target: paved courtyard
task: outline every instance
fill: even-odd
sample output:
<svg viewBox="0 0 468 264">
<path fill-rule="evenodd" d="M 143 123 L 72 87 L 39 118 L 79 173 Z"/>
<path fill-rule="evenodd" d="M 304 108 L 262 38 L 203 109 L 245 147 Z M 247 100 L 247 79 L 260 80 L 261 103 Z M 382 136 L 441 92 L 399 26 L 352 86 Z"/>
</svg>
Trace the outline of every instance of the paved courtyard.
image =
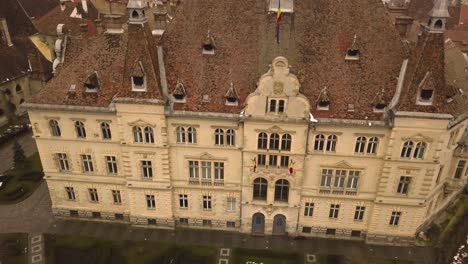
<svg viewBox="0 0 468 264">
<path fill-rule="evenodd" d="M 0 145 L 0 174 L 8 170 L 13 167 L 13 152 L 12 148 L 15 141 L 13 141 Z M 23 148 L 25 154 L 27 158 L 32 155 L 38 151 L 35 141 L 32 137 L 32 133 L 33 132 L 29 131 L 17 137 L 18 141 Z"/>
</svg>

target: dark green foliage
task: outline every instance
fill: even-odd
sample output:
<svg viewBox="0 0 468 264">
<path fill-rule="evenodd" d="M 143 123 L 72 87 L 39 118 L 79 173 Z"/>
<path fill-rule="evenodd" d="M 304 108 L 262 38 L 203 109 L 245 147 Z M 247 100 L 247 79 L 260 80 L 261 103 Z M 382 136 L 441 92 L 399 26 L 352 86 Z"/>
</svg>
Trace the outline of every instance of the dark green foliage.
<svg viewBox="0 0 468 264">
<path fill-rule="evenodd" d="M 13 156 L 15 167 L 20 168 L 24 167 L 26 158 L 24 151 L 20 144 L 16 141 L 15 141 L 13 146 L 14 156 Z"/>
</svg>

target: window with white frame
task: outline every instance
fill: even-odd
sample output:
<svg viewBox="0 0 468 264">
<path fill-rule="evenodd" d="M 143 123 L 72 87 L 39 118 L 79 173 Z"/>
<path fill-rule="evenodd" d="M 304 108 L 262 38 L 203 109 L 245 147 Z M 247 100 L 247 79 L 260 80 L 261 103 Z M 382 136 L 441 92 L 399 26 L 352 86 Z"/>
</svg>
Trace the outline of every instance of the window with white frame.
<svg viewBox="0 0 468 264">
<path fill-rule="evenodd" d="M 405 142 L 404 142 L 401 153 L 401 157 L 404 158 L 411 158 L 411 154 L 413 150 L 413 147 L 414 145 L 412 141 L 407 141 Z"/>
<path fill-rule="evenodd" d="M 202 174 L 202 180 L 207 180 L 211 181 L 211 162 L 203 161 L 201 162 Z"/>
<path fill-rule="evenodd" d="M 277 201 L 286 202 L 288 201 L 289 191 L 289 183 L 288 181 L 284 179 L 279 179 L 281 180 L 276 181 L 275 186 L 275 193 L 274 200 Z"/>
<path fill-rule="evenodd" d="M 260 167 L 261 166 L 265 166 L 266 164 L 266 155 L 264 154 L 258 154 L 257 157 L 257 163 L 256 165 Z"/>
<path fill-rule="evenodd" d="M 179 194 L 179 206 L 181 209 L 185 209 L 188 208 L 188 195 L 186 194 Z"/>
<path fill-rule="evenodd" d="M 253 199 L 256 200 L 266 200 L 267 196 L 268 182 L 266 179 L 262 178 L 256 178 L 253 183 Z"/>
<path fill-rule="evenodd" d="M 212 197 L 208 195 L 203 195 L 203 209 L 206 210 L 211 210 L 212 208 Z"/>
<path fill-rule="evenodd" d="M 367 147 L 367 154 L 374 155 L 376 155 L 377 151 L 378 144 L 379 142 L 379 138 L 377 137 L 371 137 L 369 140 Z"/>
<path fill-rule="evenodd" d="M 83 171 L 86 172 L 93 172 L 94 170 L 93 163 L 91 155 L 87 154 L 82 154 L 81 157 L 83 165 Z"/>
<path fill-rule="evenodd" d="M 51 133 L 52 136 L 59 137 L 61 136 L 61 132 L 59 124 L 57 120 L 50 120 L 49 123 L 49 125 Z"/>
<path fill-rule="evenodd" d="M 423 159 L 424 157 L 425 152 L 427 148 L 427 144 L 425 142 L 421 142 L 405 141 L 402 148 L 401 154 L 401 158 L 412 159 L 410 158 L 417 159 Z"/>
<path fill-rule="evenodd" d="M 346 191 L 346 194 L 353 195 L 357 191 L 359 180 L 360 175 L 360 171 L 354 170 L 349 170 L 339 169 L 335 170 L 331 169 L 322 169 L 322 173 L 320 187 L 323 189 L 332 189 L 335 191 L 339 191 L 341 192 Z"/>
<path fill-rule="evenodd" d="M 359 181 L 360 173 L 360 171 L 349 170 L 349 174 L 347 186 L 348 190 L 357 190 Z"/>
<path fill-rule="evenodd" d="M 151 144 L 154 143 L 154 137 L 153 128 L 149 127 L 145 127 L 144 129 L 145 139 L 145 143 Z"/>
<path fill-rule="evenodd" d="M 281 113 L 285 112 L 285 100 L 278 100 L 278 113 Z"/>
<path fill-rule="evenodd" d="M 76 134 L 78 138 L 86 138 L 86 132 L 85 127 L 83 122 L 79 121 L 75 121 L 75 128 Z"/>
<path fill-rule="evenodd" d="M 142 173 L 142 177 L 145 178 L 152 178 L 153 176 L 153 174 L 152 161 L 146 160 L 142 160 L 141 163 Z"/>
<path fill-rule="evenodd" d="M 224 179 L 224 162 L 214 162 L 214 177 L 215 181 L 223 181 Z"/>
<path fill-rule="evenodd" d="M 278 113 L 280 114 L 285 112 L 285 109 L 286 101 L 282 99 L 270 99 L 269 102 L 269 112 L 272 113 Z"/>
<path fill-rule="evenodd" d="M 122 203 L 121 194 L 120 190 L 112 190 L 112 195 L 114 204 L 120 204 Z"/>
<path fill-rule="evenodd" d="M 466 160 L 459 160 L 457 164 L 457 165 L 454 176 L 455 179 L 460 179 L 463 174 L 464 169 L 466 164 Z"/>
<path fill-rule="evenodd" d="M 67 196 L 68 200 L 73 201 L 77 200 L 76 199 L 74 189 L 73 187 L 65 187 L 65 189 Z"/>
<path fill-rule="evenodd" d="M 235 130 L 233 129 L 228 129 L 226 132 L 226 145 L 229 146 L 235 146 Z"/>
<path fill-rule="evenodd" d="M 278 156 L 276 155 L 269 155 L 269 166 L 277 166 Z"/>
<path fill-rule="evenodd" d="M 106 140 L 110 140 L 112 138 L 111 131 L 109 123 L 105 122 L 101 122 L 100 126 L 101 128 L 101 130 L 102 138 Z"/>
<path fill-rule="evenodd" d="M 411 182 L 411 177 L 405 176 L 401 176 L 399 181 L 397 189 L 397 193 L 402 194 L 408 194 L 409 187 Z"/>
<path fill-rule="evenodd" d="M 269 148 L 271 150 L 278 150 L 279 148 L 279 135 L 275 133 L 274 133 L 270 135 Z"/>
<path fill-rule="evenodd" d="M 184 127 L 176 127 L 176 142 L 179 143 L 184 143 L 186 142 L 186 138 L 185 129 Z"/>
<path fill-rule="evenodd" d="M 365 152 L 365 146 L 367 142 L 367 138 L 362 136 L 356 139 L 355 149 L 355 153 L 358 154 L 364 154 Z"/>
<path fill-rule="evenodd" d="M 194 161 L 190 160 L 189 163 L 189 177 L 190 179 L 194 179 L 198 180 L 199 178 L 199 161 Z"/>
<path fill-rule="evenodd" d="M 269 102 L 269 112 L 271 113 L 275 113 L 276 111 L 276 106 L 277 100 L 273 99 L 272 98 Z"/>
<path fill-rule="evenodd" d="M 347 175 L 347 171 L 345 170 L 336 170 L 335 172 L 334 187 L 335 188 L 342 189 L 344 188 L 345 180 Z"/>
<path fill-rule="evenodd" d="M 283 134 L 281 140 L 281 150 L 284 151 L 290 151 L 291 149 L 291 147 L 292 139 L 290 134 Z"/>
<path fill-rule="evenodd" d="M 132 129 L 133 133 L 134 143 L 143 143 L 143 136 L 142 129 L 139 127 L 133 127 Z"/>
<path fill-rule="evenodd" d="M 416 145 L 415 150 L 413 156 L 414 159 L 423 159 L 424 154 L 426 147 L 426 143 L 422 142 L 418 142 Z"/>
<path fill-rule="evenodd" d="M 147 209 L 155 209 L 155 196 L 153 195 L 146 195 Z"/>
<path fill-rule="evenodd" d="M 314 151 L 323 151 L 324 149 L 325 140 L 325 136 L 321 134 L 315 136 L 314 147 Z"/>
<path fill-rule="evenodd" d="M 203 184 L 223 184 L 224 180 L 224 162 L 217 162 L 219 161 L 214 162 L 210 161 L 199 161 L 189 160 L 189 181 L 193 184 L 199 184 L 199 176 L 200 164 L 201 166 L 201 180 Z"/>
<path fill-rule="evenodd" d="M 236 211 L 236 198 L 232 197 L 228 197 L 227 200 L 227 211 L 234 212 L 232 211 Z"/>
<path fill-rule="evenodd" d="M 118 172 L 117 165 L 117 161 L 115 156 L 105 156 L 105 158 L 107 166 L 107 170 L 108 174 L 117 174 Z"/>
<path fill-rule="evenodd" d="M 224 145 L 224 130 L 219 128 L 215 130 L 215 145 Z"/>
<path fill-rule="evenodd" d="M 337 219 L 339 214 L 340 206 L 339 204 L 331 204 L 330 207 L 329 218 L 336 219 Z"/>
<path fill-rule="evenodd" d="M 187 130 L 187 143 L 192 144 L 197 144 L 197 132 L 196 128 L 192 127 L 188 127 Z"/>
<path fill-rule="evenodd" d="M 304 212 L 304 216 L 308 217 L 312 217 L 313 215 L 314 207 L 314 203 L 308 202 L 305 203 Z"/>
<path fill-rule="evenodd" d="M 358 221 L 362 221 L 364 217 L 365 209 L 365 207 L 363 206 L 356 206 L 354 218 L 354 220 Z"/>
<path fill-rule="evenodd" d="M 260 149 L 267 149 L 267 146 L 268 138 L 267 134 L 262 132 L 262 133 L 259 134 L 258 139 L 258 144 L 257 148 Z"/>
<path fill-rule="evenodd" d="M 132 128 L 134 143 L 140 143 L 153 144 L 154 142 L 154 132 L 153 128 L 149 127 L 136 127 L 136 126 Z"/>
<path fill-rule="evenodd" d="M 329 135 L 327 139 L 326 150 L 328 152 L 334 152 L 336 151 L 337 137 L 336 135 Z"/>
<path fill-rule="evenodd" d="M 393 211 L 391 215 L 389 225 L 398 226 L 398 225 L 400 221 L 401 216 L 401 212 L 395 211 Z"/>
<path fill-rule="evenodd" d="M 235 130 L 233 129 L 227 129 L 226 131 L 220 128 L 216 128 L 214 133 L 215 139 L 215 145 L 222 146 L 235 146 Z"/>
<path fill-rule="evenodd" d="M 322 169 L 321 184 L 320 186 L 322 187 L 329 188 L 331 187 L 331 185 L 333 174 L 333 170 L 329 169 Z"/>
<path fill-rule="evenodd" d="M 60 172 L 61 171 L 69 171 L 70 169 L 67 154 L 65 153 L 57 153 L 56 155 L 58 162 Z"/>
<path fill-rule="evenodd" d="M 289 167 L 289 156 L 281 156 L 280 159 L 280 167 L 286 168 L 284 167 Z"/>
<path fill-rule="evenodd" d="M 96 188 L 89 188 L 88 190 L 90 197 L 90 201 L 94 202 L 98 202 L 99 200 L 98 193 Z"/>
</svg>

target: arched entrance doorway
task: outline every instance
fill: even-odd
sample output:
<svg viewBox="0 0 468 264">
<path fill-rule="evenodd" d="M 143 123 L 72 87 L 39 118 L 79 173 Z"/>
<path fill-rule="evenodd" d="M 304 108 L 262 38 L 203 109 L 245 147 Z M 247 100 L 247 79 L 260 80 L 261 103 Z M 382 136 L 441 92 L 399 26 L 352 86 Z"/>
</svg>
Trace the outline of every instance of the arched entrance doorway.
<svg viewBox="0 0 468 264">
<path fill-rule="evenodd" d="M 286 218 L 284 215 L 280 214 L 274 216 L 273 224 L 273 228 L 272 233 L 275 234 L 285 234 L 286 232 Z"/>
<path fill-rule="evenodd" d="M 253 215 L 252 222 L 252 233 L 261 234 L 263 234 L 265 229 L 265 216 L 261 213 L 256 213 Z"/>
</svg>

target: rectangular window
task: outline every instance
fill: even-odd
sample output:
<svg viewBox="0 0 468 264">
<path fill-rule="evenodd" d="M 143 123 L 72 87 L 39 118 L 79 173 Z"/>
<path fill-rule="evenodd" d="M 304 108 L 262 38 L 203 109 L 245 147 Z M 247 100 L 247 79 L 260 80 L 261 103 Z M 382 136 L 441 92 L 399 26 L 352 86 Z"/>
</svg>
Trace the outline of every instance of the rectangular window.
<svg viewBox="0 0 468 264">
<path fill-rule="evenodd" d="M 326 229 L 326 235 L 335 235 L 336 233 L 336 229 Z"/>
<path fill-rule="evenodd" d="M 94 171 L 92 159 L 91 155 L 85 154 L 86 155 L 81 155 L 82 160 L 83 164 L 83 168 L 84 172 L 92 172 Z"/>
<path fill-rule="evenodd" d="M 227 227 L 231 228 L 235 228 L 236 222 L 232 221 L 227 221 L 226 224 Z"/>
<path fill-rule="evenodd" d="M 78 217 L 79 216 L 79 212 L 76 210 L 70 210 L 69 212 L 71 217 Z"/>
<path fill-rule="evenodd" d="M 101 218 L 101 213 L 99 212 L 92 212 L 92 217 L 95 218 Z"/>
<path fill-rule="evenodd" d="M 67 155 L 68 154 L 62 153 L 57 153 L 57 160 L 58 158 L 59 167 L 60 171 L 69 171 L 70 169 L 68 160 Z"/>
<path fill-rule="evenodd" d="M 197 161 L 189 161 L 189 177 L 192 179 L 198 179 L 199 177 L 199 162 Z"/>
<path fill-rule="evenodd" d="M 289 156 L 281 156 L 280 162 L 280 166 L 283 167 L 289 167 Z"/>
<path fill-rule="evenodd" d="M 112 193 L 114 204 L 121 204 L 122 202 L 120 190 L 112 190 Z"/>
<path fill-rule="evenodd" d="M 221 181 L 224 180 L 224 162 L 214 162 L 214 174 L 215 180 Z"/>
<path fill-rule="evenodd" d="M 212 201 L 211 196 L 203 196 L 203 209 L 206 210 L 211 210 L 212 208 Z"/>
<path fill-rule="evenodd" d="M 148 226 L 149 225 L 156 225 L 157 224 L 157 220 L 155 219 L 147 219 Z"/>
<path fill-rule="evenodd" d="M 269 112 L 271 112 L 275 113 L 276 111 L 276 100 L 270 100 L 270 103 Z"/>
<path fill-rule="evenodd" d="M 265 166 L 266 164 L 266 155 L 262 154 L 259 154 L 257 157 L 257 166 Z"/>
<path fill-rule="evenodd" d="M 338 218 L 340 206 L 339 204 L 331 204 L 330 208 L 329 217 L 329 218 L 333 218 L 334 219 Z"/>
<path fill-rule="evenodd" d="M 77 200 L 76 199 L 74 191 L 74 188 L 72 187 L 65 187 L 66 192 L 67 194 L 68 200 L 73 201 Z"/>
<path fill-rule="evenodd" d="M 322 169 L 321 186 L 322 187 L 327 187 L 327 188 L 331 187 L 331 181 L 333 174 L 333 170 L 327 169 Z"/>
<path fill-rule="evenodd" d="M 179 218 L 179 224 L 182 225 L 188 225 L 189 223 L 188 218 Z"/>
<path fill-rule="evenodd" d="M 283 113 L 285 109 L 285 101 L 283 100 L 279 100 L 278 103 L 278 113 Z"/>
<path fill-rule="evenodd" d="M 356 189 L 358 188 L 358 184 L 360 175 L 360 171 L 349 171 L 347 187 L 349 189 Z"/>
<path fill-rule="evenodd" d="M 356 206 L 355 214 L 354 216 L 354 220 L 361 221 L 362 221 L 364 216 L 365 208 L 364 206 Z"/>
<path fill-rule="evenodd" d="M 232 197 L 228 197 L 227 200 L 227 211 L 232 211 L 230 212 L 236 211 L 236 198 Z"/>
<path fill-rule="evenodd" d="M 188 208 L 188 195 L 184 194 L 179 194 L 179 205 L 181 209 L 185 209 Z"/>
<path fill-rule="evenodd" d="M 155 196 L 153 195 L 146 195 L 147 208 L 150 209 L 155 209 Z"/>
<path fill-rule="evenodd" d="M 344 185 L 347 172 L 346 170 L 336 170 L 335 173 L 334 187 L 336 188 L 340 188 L 340 189 L 344 188 Z"/>
<path fill-rule="evenodd" d="M 302 228 L 302 233 L 311 233 L 312 229 L 313 228 L 305 226 L 303 227 Z"/>
<path fill-rule="evenodd" d="M 393 211 L 390 219 L 389 225 L 392 225 L 397 226 L 399 223 L 401 215 L 401 212 Z"/>
<path fill-rule="evenodd" d="M 314 203 L 307 202 L 305 203 L 304 212 L 304 216 L 311 217 L 313 216 L 314 204 Z"/>
<path fill-rule="evenodd" d="M 278 156 L 276 155 L 269 155 L 269 166 L 277 166 L 277 162 Z"/>
<path fill-rule="evenodd" d="M 89 191 L 90 199 L 93 202 L 98 202 L 99 200 L 98 194 L 96 189 L 94 188 L 89 188 L 88 191 Z"/>
<path fill-rule="evenodd" d="M 124 215 L 122 214 L 116 213 L 114 216 L 116 220 L 123 220 L 124 219 Z"/>
<path fill-rule="evenodd" d="M 203 220 L 202 222 L 203 226 L 212 226 L 212 221 L 210 220 Z"/>
<path fill-rule="evenodd" d="M 142 160 L 141 163 L 142 172 L 142 176 L 145 178 L 152 178 L 153 176 L 152 161 L 144 160 Z"/>
<path fill-rule="evenodd" d="M 117 164 L 116 157 L 114 156 L 105 156 L 106 161 L 107 165 L 107 170 L 109 174 L 117 174 L 118 170 L 117 169 Z"/>
<path fill-rule="evenodd" d="M 354 237 L 360 237 L 361 235 L 361 231 L 357 230 L 352 230 L 351 232 L 351 236 Z"/>
<path fill-rule="evenodd" d="M 397 189 L 397 193 L 402 194 L 407 194 L 408 192 L 409 186 L 411 182 L 411 177 L 403 176 L 401 176 L 400 179 Z"/>
<path fill-rule="evenodd" d="M 201 162 L 202 170 L 202 179 L 206 179 L 211 180 L 211 162 L 207 162 L 203 161 Z"/>
<path fill-rule="evenodd" d="M 454 176 L 455 179 L 460 179 L 463 173 L 463 171 L 465 167 L 466 161 L 464 160 L 459 160 L 459 161 L 456 168 Z"/>
</svg>

